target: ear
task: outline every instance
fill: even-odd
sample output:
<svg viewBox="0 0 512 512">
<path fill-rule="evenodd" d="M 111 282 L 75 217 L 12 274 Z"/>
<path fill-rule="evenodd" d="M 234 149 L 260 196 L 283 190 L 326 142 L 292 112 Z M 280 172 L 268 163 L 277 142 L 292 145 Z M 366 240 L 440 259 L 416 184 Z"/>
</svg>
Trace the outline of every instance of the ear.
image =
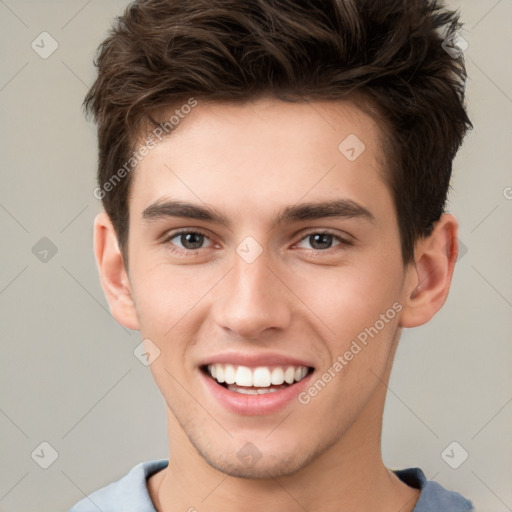
<svg viewBox="0 0 512 512">
<path fill-rule="evenodd" d="M 450 214 L 443 214 L 441 218 L 437 221 L 431 234 L 418 242 L 415 251 L 414 264 L 409 265 L 408 270 L 406 296 L 402 313 L 400 317 L 400 325 L 407 328 L 421 325 L 426 323 L 441 309 L 447 298 L 458 254 L 458 224 L 454 216 Z"/>
<path fill-rule="evenodd" d="M 121 324 L 130 329 L 138 330 L 139 326 L 129 281 L 115 231 L 109 216 L 104 211 L 96 216 L 94 224 L 94 250 L 102 287 L 109 305 L 112 316 Z"/>
</svg>

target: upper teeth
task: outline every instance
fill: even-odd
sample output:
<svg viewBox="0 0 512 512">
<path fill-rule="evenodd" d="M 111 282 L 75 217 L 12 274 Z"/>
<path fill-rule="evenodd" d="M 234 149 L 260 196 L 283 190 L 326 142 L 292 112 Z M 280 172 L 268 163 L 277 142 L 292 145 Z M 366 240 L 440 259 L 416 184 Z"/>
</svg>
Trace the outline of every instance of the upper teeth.
<svg viewBox="0 0 512 512">
<path fill-rule="evenodd" d="M 220 383 L 233 384 L 246 387 L 268 387 L 272 385 L 280 385 L 284 383 L 292 384 L 301 380 L 308 374 L 308 367 L 304 366 L 292 367 L 294 366 L 282 367 L 261 367 L 251 368 L 243 366 L 237 366 L 229 364 L 217 364 L 207 366 L 209 374 Z"/>
</svg>

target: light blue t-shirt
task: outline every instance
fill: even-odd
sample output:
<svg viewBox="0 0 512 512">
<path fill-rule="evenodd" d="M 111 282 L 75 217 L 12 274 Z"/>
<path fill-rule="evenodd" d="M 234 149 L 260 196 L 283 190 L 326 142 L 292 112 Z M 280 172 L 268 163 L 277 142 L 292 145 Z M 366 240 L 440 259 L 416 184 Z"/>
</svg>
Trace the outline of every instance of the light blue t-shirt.
<svg viewBox="0 0 512 512">
<path fill-rule="evenodd" d="M 168 466 L 168 459 L 143 462 L 136 465 L 122 478 L 92 493 L 73 506 L 70 512 L 156 512 L 147 489 L 147 480 L 150 476 Z M 394 470 L 395 474 L 405 483 L 414 488 L 421 489 L 420 495 L 413 512 L 466 512 L 474 510 L 471 502 L 466 499 L 458 493 L 444 489 L 440 484 L 427 480 L 422 470 L 418 468 L 411 468 L 402 470 Z"/>
</svg>

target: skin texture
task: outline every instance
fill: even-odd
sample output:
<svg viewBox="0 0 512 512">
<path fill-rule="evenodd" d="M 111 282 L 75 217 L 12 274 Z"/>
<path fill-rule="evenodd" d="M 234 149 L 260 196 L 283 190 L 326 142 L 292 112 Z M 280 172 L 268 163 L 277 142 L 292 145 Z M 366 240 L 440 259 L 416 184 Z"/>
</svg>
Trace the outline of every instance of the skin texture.
<svg viewBox="0 0 512 512">
<path fill-rule="evenodd" d="M 140 330 L 142 339 L 150 339 L 162 353 L 149 367 L 167 403 L 170 466 L 149 478 L 148 489 L 157 510 L 167 512 L 205 507 L 210 511 L 305 510 L 355 510 L 411 511 L 420 493 L 399 481 L 383 464 L 380 451 L 382 416 L 388 379 L 402 327 L 415 327 L 428 321 L 445 304 L 457 255 L 457 223 L 453 216 L 444 213 L 430 236 L 417 242 L 414 263 L 404 268 L 401 256 L 399 232 L 392 197 L 381 176 L 386 172 L 378 124 L 349 102 L 286 103 L 268 98 L 242 104 L 200 103 L 175 130 L 143 159 L 133 177 L 129 207 L 130 222 L 128 247 L 129 273 L 125 267 L 109 217 L 101 213 L 95 221 L 95 250 L 101 279 L 113 316 L 127 328 Z M 206 391 L 198 365 L 213 355 L 231 352 L 258 354 L 271 352 L 308 361 L 319 378 L 360 334 L 375 323 L 394 304 L 400 305 L 400 310 L 307 405 L 294 400 L 276 413 L 246 416 L 228 411 Z M 332 217 L 289 221 L 274 227 L 275 216 L 285 207 L 347 198 L 369 210 L 375 219 Z M 229 227 L 203 220 L 169 217 L 144 219 L 142 214 L 152 203 L 172 199 L 210 207 L 231 221 Z M 349 134 L 355 134 L 367 147 L 355 161 L 349 161 L 337 148 Z M 170 237 L 179 229 L 201 230 L 207 237 L 200 249 L 185 249 L 181 237 Z M 248 235 L 254 238 L 262 249 L 260 257 L 248 264 L 235 250 Z M 250 467 L 239 459 L 236 453 L 250 441 L 262 456 Z M 333 246 L 318 249 L 307 235 L 329 231 Z"/>
</svg>

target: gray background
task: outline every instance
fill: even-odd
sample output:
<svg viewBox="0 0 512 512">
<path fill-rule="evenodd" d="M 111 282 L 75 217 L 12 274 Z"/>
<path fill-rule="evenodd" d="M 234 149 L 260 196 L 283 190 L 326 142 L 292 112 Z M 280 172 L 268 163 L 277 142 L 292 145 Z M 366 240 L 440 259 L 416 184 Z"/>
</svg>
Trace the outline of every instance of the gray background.
<svg viewBox="0 0 512 512">
<path fill-rule="evenodd" d="M 92 249 L 92 222 L 101 205 L 93 196 L 96 156 L 95 128 L 86 122 L 80 109 L 83 97 L 94 78 L 92 58 L 113 17 L 121 13 L 127 0 L 74 0 L 48 1 L 0 0 L 1 71 L 0 78 L 1 167 L 0 208 L 1 241 L 0 300 L 2 355 L 0 362 L 0 511 L 16 512 L 65 510 L 86 494 L 118 478 L 140 461 L 168 457 L 164 403 L 148 370 L 132 354 L 141 337 L 117 324 L 111 317 L 98 281 Z M 446 307 L 426 326 L 404 333 L 391 379 L 384 421 L 383 456 L 389 468 L 420 466 L 430 478 L 471 498 L 481 511 L 512 511 L 512 348 L 512 229 L 512 173 L 512 72 L 510 64 L 512 0 L 467 0 L 449 3 L 460 9 L 466 26 L 461 35 L 470 43 L 466 55 L 469 77 L 468 92 L 469 112 L 475 127 L 456 160 L 449 209 L 459 220 L 463 250 Z M 46 30 L 60 45 L 53 54 L 44 60 L 30 46 Z M 464 449 L 470 457 L 455 470 L 440 455 L 454 440 L 461 445 L 447 451 L 452 466 L 460 462 Z M 51 462 L 51 450 L 39 445 L 46 440 L 59 456 L 46 470 L 38 465 Z M 38 242 L 45 236 L 58 248 L 41 262 L 48 241 Z"/>
</svg>

